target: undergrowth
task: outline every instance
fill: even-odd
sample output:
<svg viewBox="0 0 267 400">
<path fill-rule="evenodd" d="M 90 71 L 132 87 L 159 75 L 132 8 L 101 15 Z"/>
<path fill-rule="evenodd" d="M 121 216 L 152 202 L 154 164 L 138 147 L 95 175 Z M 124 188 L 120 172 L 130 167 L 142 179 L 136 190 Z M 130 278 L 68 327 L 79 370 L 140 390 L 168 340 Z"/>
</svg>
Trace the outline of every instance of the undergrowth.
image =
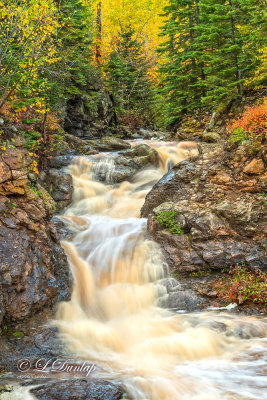
<svg viewBox="0 0 267 400">
<path fill-rule="evenodd" d="M 234 268 L 230 268 L 229 273 L 223 278 L 215 284 L 217 291 L 218 297 L 222 298 L 229 299 L 240 304 L 247 302 L 252 302 L 260 304 L 267 304 L 267 274 L 266 274 L 259 270 L 254 270 L 252 271 L 243 266 L 235 266 Z"/>
<path fill-rule="evenodd" d="M 235 120 L 228 126 L 230 133 L 230 143 L 236 143 L 240 144 L 243 142 L 248 141 L 252 149 L 257 150 L 267 137 L 267 100 L 266 98 L 264 104 L 248 107 L 241 117 Z"/>
</svg>

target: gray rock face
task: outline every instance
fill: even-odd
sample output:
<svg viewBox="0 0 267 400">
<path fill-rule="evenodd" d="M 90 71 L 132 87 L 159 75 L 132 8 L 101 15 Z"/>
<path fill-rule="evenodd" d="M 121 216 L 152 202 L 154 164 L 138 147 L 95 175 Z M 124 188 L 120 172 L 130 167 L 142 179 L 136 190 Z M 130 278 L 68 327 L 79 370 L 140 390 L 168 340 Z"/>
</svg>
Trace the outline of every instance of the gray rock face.
<svg viewBox="0 0 267 400">
<path fill-rule="evenodd" d="M 51 168 L 60 169 L 66 167 L 70 165 L 74 156 L 73 154 L 69 154 L 65 155 L 57 156 L 50 160 L 50 166 Z"/>
<path fill-rule="evenodd" d="M 40 386 L 36 389 L 32 389 L 31 392 L 37 399 L 44 400 L 105 400 L 117 400 L 122 399 L 123 393 L 122 389 L 110 382 L 98 379 L 71 379 Z"/>
<path fill-rule="evenodd" d="M 2 313 L 6 321 L 15 321 L 22 320 L 48 305 L 52 305 L 57 299 L 67 299 L 70 291 L 70 281 L 68 265 L 63 250 L 55 239 L 52 238 L 44 225 L 32 225 L 32 231 L 23 226 L 23 221 L 14 218 L 13 226 L 5 224 L 0 227 L 0 264 L 1 272 L 0 281 L 2 296 Z"/>
<path fill-rule="evenodd" d="M 148 229 L 154 239 L 161 244 L 169 263 L 173 270 L 182 271 L 189 271 L 211 269 L 220 270 L 237 264 L 241 264 L 267 271 L 267 261 L 264 243 L 264 236 L 266 232 L 265 200 L 263 196 L 256 194 L 264 191 L 264 181 L 261 176 L 250 180 L 237 171 L 231 161 L 227 165 L 224 151 L 222 149 L 211 156 L 204 152 L 203 157 L 193 161 L 186 161 L 182 162 L 169 172 L 156 184 L 148 195 L 142 210 L 142 217 L 148 217 Z M 184 234 L 173 234 L 165 227 L 159 224 L 157 217 L 162 211 L 175 211 L 175 221 L 183 228 Z"/>
<path fill-rule="evenodd" d="M 82 138 L 92 138 L 95 136 L 99 136 L 104 130 L 108 128 L 112 120 L 114 114 L 113 105 L 110 95 L 98 86 L 96 86 L 90 90 L 84 91 L 83 95 L 75 95 L 72 99 L 68 100 L 66 108 L 66 116 L 64 126 L 65 131 L 72 135 Z"/>
<path fill-rule="evenodd" d="M 182 310 L 189 312 L 200 310 L 202 308 L 205 301 L 202 297 L 196 295 L 193 290 L 192 290 L 187 287 L 185 287 L 174 278 L 165 278 L 158 283 L 167 289 L 161 294 L 159 290 L 158 303 L 159 307 L 168 308 Z"/>
<path fill-rule="evenodd" d="M 87 141 L 93 146 L 93 148 L 101 152 L 109 152 L 130 149 L 131 147 L 130 143 L 127 142 L 119 138 L 111 136 L 105 136 L 105 137 L 91 141 Z"/>
<path fill-rule="evenodd" d="M 47 181 L 51 195 L 56 202 L 64 202 L 64 206 L 68 206 L 71 202 L 73 191 L 72 179 L 71 175 L 64 172 L 64 171 L 51 168 L 48 173 Z"/>
</svg>

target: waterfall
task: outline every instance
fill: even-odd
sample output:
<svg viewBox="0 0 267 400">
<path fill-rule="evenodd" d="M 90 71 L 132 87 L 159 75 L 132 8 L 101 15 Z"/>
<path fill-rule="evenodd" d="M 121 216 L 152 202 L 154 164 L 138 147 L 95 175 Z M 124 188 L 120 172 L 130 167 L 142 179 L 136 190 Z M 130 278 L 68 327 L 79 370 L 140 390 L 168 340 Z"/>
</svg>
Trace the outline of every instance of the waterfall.
<svg viewBox="0 0 267 400">
<path fill-rule="evenodd" d="M 76 356 L 95 362 L 98 367 L 98 376 L 120 382 L 126 390 L 128 399 L 141 400 L 251 400 L 261 398 L 266 381 L 261 371 L 267 339 L 260 338 L 267 334 L 264 320 L 206 311 L 201 313 L 183 314 L 160 308 L 157 302 L 159 294 L 167 290 L 160 283 L 168 270 L 159 246 L 146 236 L 146 219 L 140 219 L 140 209 L 147 193 L 151 188 L 144 185 L 165 172 L 170 164 L 183 160 L 196 152 L 195 144 L 180 147 L 167 145 L 153 145 L 160 155 L 160 167 L 140 172 L 129 182 L 124 182 L 119 185 L 112 185 L 113 161 L 81 158 L 70 167 L 75 189 L 72 206 L 67 209 L 63 219 L 77 232 L 72 242 L 63 242 L 74 278 L 74 286 L 71 301 L 60 304 L 55 323 L 68 350 Z M 241 339 L 240 329 L 251 333 L 246 341 Z M 103 181 L 103 174 L 107 175 L 105 184 L 99 180 Z"/>
</svg>

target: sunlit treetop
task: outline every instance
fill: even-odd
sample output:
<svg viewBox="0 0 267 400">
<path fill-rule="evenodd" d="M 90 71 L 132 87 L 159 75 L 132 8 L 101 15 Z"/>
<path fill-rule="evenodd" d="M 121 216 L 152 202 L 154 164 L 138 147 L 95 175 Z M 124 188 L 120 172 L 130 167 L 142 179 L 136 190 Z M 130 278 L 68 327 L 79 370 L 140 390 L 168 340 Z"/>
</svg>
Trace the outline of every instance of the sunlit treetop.
<svg viewBox="0 0 267 400">
<path fill-rule="evenodd" d="M 93 4 L 96 13 L 97 7 L 101 6 L 101 48 L 103 60 L 111 52 L 118 38 L 118 32 L 122 30 L 126 27 L 131 27 L 136 33 L 136 38 L 145 43 L 144 50 L 150 56 L 155 55 L 155 50 L 162 39 L 159 37 L 160 27 L 162 24 L 162 14 L 164 6 L 168 3 L 168 0 L 104 0 L 100 1 L 92 0 L 81 0 L 81 3 L 85 5 Z"/>
</svg>

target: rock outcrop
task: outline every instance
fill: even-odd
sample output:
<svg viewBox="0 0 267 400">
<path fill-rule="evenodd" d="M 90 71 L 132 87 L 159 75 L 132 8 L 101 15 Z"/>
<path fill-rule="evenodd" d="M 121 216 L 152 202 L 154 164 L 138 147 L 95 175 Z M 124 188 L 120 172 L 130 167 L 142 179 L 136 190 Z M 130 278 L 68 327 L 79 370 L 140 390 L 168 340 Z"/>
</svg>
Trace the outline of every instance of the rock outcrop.
<svg viewBox="0 0 267 400">
<path fill-rule="evenodd" d="M 238 264 L 242 264 L 263 270 L 267 270 L 266 245 L 265 238 L 266 232 L 266 199 L 264 195 L 266 191 L 266 172 L 261 168 L 257 175 L 248 175 L 248 169 L 243 171 L 244 165 L 249 164 L 249 154 L 244 147 L 240 147 L 237 152 L 229 152 L 221 145 L 208 145 L 202 144 L 203 156 L 196 159 L 182 162 L 177 165 L 158 182 L 147 196 L 142 212 L 142 217 L 148 217 L 148 228 L 151 235 L 162 247 L 173 271 L 187 271 L 215 269 L 220 270 Z M 175 222 L 180 228 L 180 233 L 174 234 L 159 222 L 162 215 L 168 216 L 168 210 L 175 216 Z M 261 157 L 257 164 L 264 166 L 264 161 Z"/>
<path fill-rule="evenodd" d="M 55 224 L 50 220 L 56 208 L 56 203 L 47 191 L 40 185 L 32 182 L 29 178 L 32 174 L 29 170 L 31 161 L 26 150 L 21 147 L 7 148 L 0 157 L 0 291 L 0 325 L 4 317 L 6 322 L 13 322 L 25 319 L 46 306 L 51 305 L 56 301 L 67 299 L 70 292 L 70 281 L 68 264 L 62 248 L 59 244 L 59 239 Z M 69 187 L 65 188 L 60 177 L 59 186 L 68 198 L 72 195 L 68 193 Z"/>
<path fill-rule="evenodd" d="M 88 141 L 88 143 L 92 144 L 93 148 L 94 148 L 98 151 L 103 152 L 109 152 L 123 150 L 130 149 L 131 147 L 130 143 L 127 142 L 119 138 L 112 136 L 105 136 L 100 139 L 91 141 Z"/>
<path fill-rule="evenodd" d="M 110 126 L 114 115 L 113 103 L 109 94 L 101 88 L 100 82 L 96 81 L 91 87 L 84 90 L 83 94 L 75 95 L 67 101 L 66 110 L 66 114 L 64 126 L 65 131 L 72 135 L 82 138 L 90 138 L 102 136 L 104 131 Z"/>
</svg>

